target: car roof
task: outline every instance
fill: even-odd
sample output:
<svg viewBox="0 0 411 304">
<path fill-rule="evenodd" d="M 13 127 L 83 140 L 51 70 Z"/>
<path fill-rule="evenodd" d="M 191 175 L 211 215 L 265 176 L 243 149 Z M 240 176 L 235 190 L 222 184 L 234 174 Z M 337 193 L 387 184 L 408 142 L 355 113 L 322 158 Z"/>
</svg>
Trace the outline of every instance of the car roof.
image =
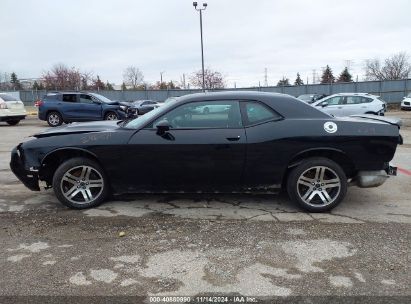
<svg viewBox="0 0 411 304">
<path fill-rule="evenodd" d="M 289 118 L 322 118 L 329 117 L 329 115 L 294 97 L 286 94 L 266 92 L 250 91 L 222 91 L 218 92 L 213 92 L 197 93 L 183 96 L 176 100 L 175 105 L 198 101 L 231 100 L 242 100 L 259 101 L 264 103 L 280 114 Z"/>
<path fill-rule="evenodd" d="M 367 93 L 337 93 L 330 96 L 364 96 L 373 97 L 377 97 L 379 96 Z"/>
<path fill-rule="evenodd" d="M 47 93 L 47 95 L 52 94 L 90 94 L 94 92 L 80 91 L 51 91 Z"/>
</svg>

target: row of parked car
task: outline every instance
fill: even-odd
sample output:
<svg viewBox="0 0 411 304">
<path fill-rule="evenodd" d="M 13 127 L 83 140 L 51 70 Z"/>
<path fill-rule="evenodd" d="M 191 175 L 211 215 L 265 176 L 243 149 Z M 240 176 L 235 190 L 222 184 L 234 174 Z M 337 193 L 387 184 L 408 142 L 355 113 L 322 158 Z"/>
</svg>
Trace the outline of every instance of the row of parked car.
<svg viewBox="0 0 411 304">
<path fill-rule="evenodd" d="M 52 127 L 56 127 L 64 123 L 87 121 L 108 120 L 122 120 L 135 118 L 178 98 L 179 97 L 171 97 L 167 99 L 162 103 L 157 101 L 149 100 L 140 100 L 128 102 L 111 100 L 99 94 L 84 92 L 54 92 L 46 94 L 42 99 L 35 102 L 35 104 L 38 108 L 38 118 L 45 121 Z M 345 116 L 363 114 L 383 115 L 387 109 L 387 103 L 378 96 L 366 93 L 340 93 L 328 96 L 321 94 L 306 94 L 298 96 L 297 98 L 334 116 Z M 11 125 L 15 125 L 25 118 L 27 114 L 23 103 L 15 97 L 4 93 L 0 93 L 0 121 L 4 121 Z M 404 110 L 411 109 L 411 92 L 402 100 L 401 107 Z M 202 110 L 205 115 L 211 112 L 218 112 L 223 109 L 218 108 L 206 107 Z"/>
<path fill-rule="evenodd" d="M 387 103 L 378 96 L 366 93 L 340 93 L 329 96 L 314 94 L 307 94 L 299 96 L 299 99 L 312 105 L 312 106 L 322 108 L 323 111 L 335 116 L 345 116 L 363 114 L 371 114 L 383 116 L 387 108 Z"/>
</svg>

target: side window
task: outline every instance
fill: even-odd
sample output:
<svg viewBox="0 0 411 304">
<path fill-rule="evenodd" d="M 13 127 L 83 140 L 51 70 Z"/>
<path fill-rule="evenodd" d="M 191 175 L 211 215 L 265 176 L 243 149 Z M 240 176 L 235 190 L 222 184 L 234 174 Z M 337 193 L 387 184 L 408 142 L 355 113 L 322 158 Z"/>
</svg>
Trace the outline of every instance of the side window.
<svg viewBox="0 0 411 304">
<path fill-rule="evenodd" d="M 80 94 L 80 103 L 93 103 L 92 97 L 89 95 L 84 94 Z"/>
<path fill-rule="evenodd" d="M 347 96 L 346 99 L 346 104 L 350 105 L 354 104 L 358 104 L 362 102 L 361 99 L 363 98 L 359 96 Z"/>
<path fill-rule="evenodd" d="M 272 120 L 276 120 L 282 118 L 281 116 L 270 109 L 268 107 L 257 102 L 244 102 L 243 105 L 243 111 L 245 114 L 246 125 L 250 125 L 264 122 Z"/>
<path fill-rule="evenodd" d="M 343 97 L 341 96 L 335 96 L 337 97 L 333 97 L 326 100 L 326 101 L 328 104 L 329 105 L 338 105 L 343 104 Z"/>
<path fill-rule="evenodd" d="M 152 126 L 155 128 L 158 122 L 164 120 L 168 121 L 172 129 L 189 129 L 212 128 L 238 128 L 242 127 L 242 123 L 239 105 L 239 101 L 206 101 L 202 102 L 194 102 L 182 105 L 170 111 L 155 121 Z"/>
<path fill-rule="evenodd" d="M 365 97 L 361 97 L 361 103 L 369 103 L 373 101 L 373 99 L 371 98 Z"/>
<path fill-rule="evenodd" d="M 65 102 L 69 102 L 73 103 L 77 102 L 77 95 L 75 94 L 63 94 L 62 100 Z"/>
</svg>

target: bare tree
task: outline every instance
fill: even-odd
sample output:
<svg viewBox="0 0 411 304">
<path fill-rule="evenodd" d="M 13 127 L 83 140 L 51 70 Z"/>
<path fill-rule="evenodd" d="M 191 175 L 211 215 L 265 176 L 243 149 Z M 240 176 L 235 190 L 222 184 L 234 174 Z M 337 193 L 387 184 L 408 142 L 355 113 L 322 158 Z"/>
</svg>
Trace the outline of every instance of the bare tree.
<svg viewBox="0 0 411 304">
<path fill-rule="evenodd" d="M 85 72 L 82 72 L 81 75 L 81 88 L 82 90 L 86 90 L 90 89 L 91 86 L 93 82 L 93 72 L 89 71 Z"/>
<path fill-rule="evenodd" d="M 11 89 L 12 86 L 10 82 L 11 78 L 9 73 L 5 72 L 0 72 L 0 90 L 7 90 Z"/>
<path fill-rule="evenodd" d="M 125 84 L 128 85 L 132 86 L 133 89 L 137 89 L 138 86 L 143 83 L 144 77 L 142 72 L 137 67 L 133 66 L 128 66 L 123 73 L 123 79 Z"/>
<path fill-rule="evenodd" d="M 82 79 L 81 74 L 78 69 L 74 68 L 75 67 L 69 68 L 63 64 L 55 64 L 51 70 L 44 73 L 43 74 L 46 89 L 50 90 L 54 89 L 55 90 L 80 90 L 81 86 Z"/>
<path fill-rule="evenodd" d="M 380 60 L 378 59 L 367 60 L 365 64 L 365 72 L 367 80 L 391 80 L 404 79 L 408 78 L 411 71 L 411 65 L 409 61 L 409 56 L 404 51 L 399 53 L 395 54 L 390 57 L 385 59 L 384 64 L 381 64 Z"/>
<path fill-rule="evenodd" d="M 212 69 L 205 69 L 204 73 L 205 77 L 205 89 L 215 89 L 224 88 L 225 86 L 225 82 L 224 78 L 220 72 L 211 70 Z M 193 86 L 202 88 L 202 70 L 195 72 L 190 76 L 190 81 Z"/>
</svg>

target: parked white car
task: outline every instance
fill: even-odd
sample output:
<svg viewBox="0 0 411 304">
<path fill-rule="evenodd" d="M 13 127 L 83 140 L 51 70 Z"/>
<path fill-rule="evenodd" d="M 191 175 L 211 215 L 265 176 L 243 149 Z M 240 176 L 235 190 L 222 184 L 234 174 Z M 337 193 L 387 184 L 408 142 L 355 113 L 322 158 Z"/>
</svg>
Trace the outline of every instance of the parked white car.
<svg viewBox="0 0 411 304">
<path fill-rule="evenodd" d="M 404 97 L 403 101 L 401 103 L 401 109 L 404 110 L 411 110 L 411 93 L 410 93 L 405 97 Z"/>
<path fill-rule="evenodd" d="M 27 114 L 23 102 L 19 100 L 19 98 L 4 93 L 0 93 L 0 121 L 4 121 L 11 125 L 17 125 L 21 120 L 25 118 Z"/>
<path fill-rule="evenodd" d="M 230 109 L 230 105 L 220 104 L 216 104 L 214 105 L 196 106 L 193 110 L 194 112 L 206 114 L 213 113 L 222 113 L 227 111 Z"/>
<path fill-rule="evenodd" d="M 335 94 L 322 99 L 312 104 L 313 106 L 321 108 L 323 111 L 328 113 L 337 117 L 353 115 L 364 114 L 384 115 L 387 107 L 386 102 L 382 100 L 379 96 L 373 95 L 366 93 L 338 93 L 340 94 Z"/>
</svg>

